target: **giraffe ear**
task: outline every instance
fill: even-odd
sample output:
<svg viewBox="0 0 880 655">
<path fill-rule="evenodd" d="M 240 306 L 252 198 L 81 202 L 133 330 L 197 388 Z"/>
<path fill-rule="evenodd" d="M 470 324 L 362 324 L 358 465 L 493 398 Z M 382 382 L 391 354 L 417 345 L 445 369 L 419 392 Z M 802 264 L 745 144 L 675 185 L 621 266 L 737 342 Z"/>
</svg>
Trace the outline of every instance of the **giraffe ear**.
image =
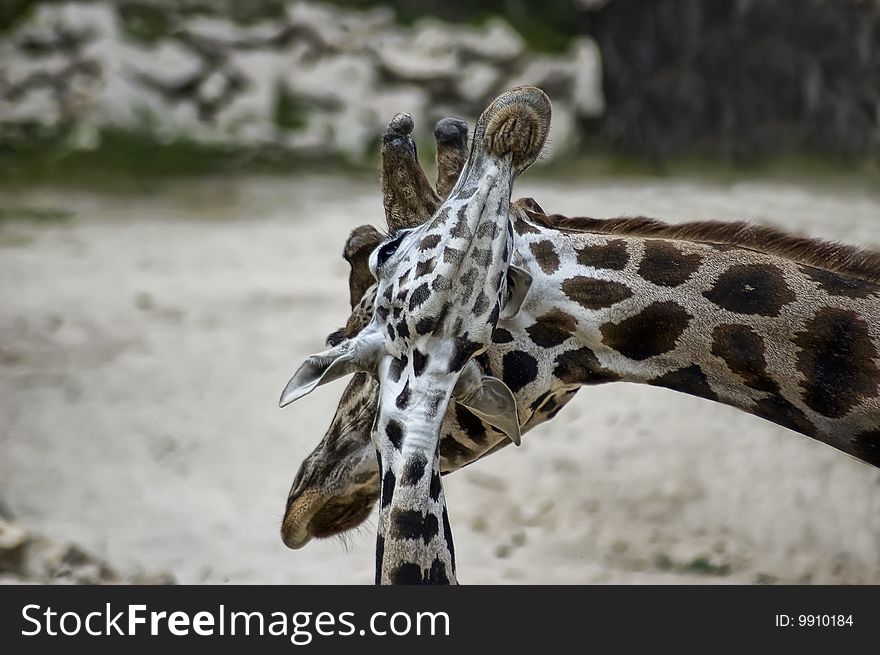
<svg viewBox="0 0 880 655">
<path fill-rule="evenodd" d="M 278 406 L 283 407 L 310 393 L 319 386 L 359 371 L 365 371 L 375 374 L 382 344 L 381 334 L 362 332 L 358 337 L 345 341 L 330 349 L 310 356 L 297 370 L 284 388 Z"/>
<path fill-rule="evenodd" d="M 511 318 L 517 314 L 521 307 L 524 301 L 532 283 L 532 275 L 525 270 L 510 263 L 507 273 L 507 289 L 508 297 L 500 313 L 500 318 L 505 319 Z"/>
<path fill-rule="evenodd" d="M 464 406 L 479 418 L 503 432 L 519 447 L 521 440 L 521 434 L 515 397 L 507 385 L 499 379 L 491 376 L 482 376 L 476 384 L 468 385 L 467 389 L 455 397 L 456 402 Z"/>
</svg>

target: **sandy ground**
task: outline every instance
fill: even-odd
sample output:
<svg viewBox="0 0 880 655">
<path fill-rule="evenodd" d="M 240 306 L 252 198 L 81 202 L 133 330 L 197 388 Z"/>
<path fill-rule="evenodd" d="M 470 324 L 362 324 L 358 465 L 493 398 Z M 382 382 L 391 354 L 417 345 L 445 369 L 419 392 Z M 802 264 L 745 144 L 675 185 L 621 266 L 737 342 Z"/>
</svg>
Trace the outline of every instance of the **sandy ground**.
<svg viewBox="0 0 880 655">
<path fill-rule="evenodd" d="M 78 542 L 124 571 L 169 571 L 186 583 L 371 583 L 375 520 L 347 539 L 313 543 L 298 553 L 285 549 L 277 533 L 287 491 L 298 464 L 323 434 L 344 384 L 334 383 L 282 412 L 275 402 L 283 385 L 304 356 L 321 348 L 325 336 L 347 315 L 346 267 L 339 253 L 350 228 L 382 219 L 378 193 L 373 182 L 316 177 L 208 181 L 163 187 L 143 197 L 114 197 L 46 190 L 5 193 L 4 205 L 72 209 L 74 218 L 58 223 L 6 220 L 0 230 L 0 498 L 23 523 L 60 539 Z M 619 384 L 584 390 L 556 420 L 527 435 L 522 449 L 511 448 L 446 479 L 461 581 L 468 583 L 751 582 L 880 583 L 880 472 L 820 444 L 735 410 L 661 389 Z M 518 195 L 535 195 L 547 210 L 601 216 L 644 213 L 672 220 L 746 217 L 809 234 L 880 246 L 880 199 L 863 193 L 773 184 L 710 185 L 676 181 L 626 182 L 596 179 L 588 184 L 523 183 Z"/>
</svg>

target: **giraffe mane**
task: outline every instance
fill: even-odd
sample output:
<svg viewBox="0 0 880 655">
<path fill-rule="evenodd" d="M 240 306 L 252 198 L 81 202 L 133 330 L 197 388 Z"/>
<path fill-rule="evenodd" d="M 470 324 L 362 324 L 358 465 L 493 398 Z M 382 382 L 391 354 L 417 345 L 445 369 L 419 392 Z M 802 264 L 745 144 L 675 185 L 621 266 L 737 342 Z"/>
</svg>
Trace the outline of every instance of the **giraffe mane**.
<svg viewBox="0 0 880 655">
<path fill-rule="evenodd" d="M 793 235 L 774 227 L 758 225 L 743 221 L 728 222 L 715 220 L 694 221 L 678 224 L 670 224 L 656 219 L 644 217 L 619 217 L 604 219 L 585 217 L 569 217 L 557 214 L 548 215 L 526 209 L 526 213 L 530 220 L 545 227 L 565 232 L 588 232 L 602 234 L 665 238 L 711 244 L 728 245 L 753 250 L 761 253 L 780 256 L 795 262 L 880 285 L 880 251 L 818 239 Z"/>
</svg>

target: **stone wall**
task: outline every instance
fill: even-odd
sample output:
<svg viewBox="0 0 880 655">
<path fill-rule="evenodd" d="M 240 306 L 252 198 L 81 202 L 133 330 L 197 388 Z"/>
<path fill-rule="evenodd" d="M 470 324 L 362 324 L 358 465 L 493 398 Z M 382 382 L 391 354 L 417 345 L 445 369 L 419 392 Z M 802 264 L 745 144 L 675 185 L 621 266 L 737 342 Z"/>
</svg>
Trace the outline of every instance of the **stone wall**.
<svg viewBox="0 0 880 655">
<path fill-rule="evenodd" d="M 399 26 L 389 10 L 352 11 L 310 2 L 290 2 L 281 14 L 265 20 L 241 22 L 222 14 L 175 15 L 169 30 L 147 39 L 133 37 L 116 3 L 67 1 L 40 5 L 0 40 L 0 127 L 8 136 L 22 130 L 73 129 L 78 147 L 95 147 L 103 127 L 143 130 L 161 139 L 185 138 L 215 144 L 279 147 L 309 156 L 337 155 L 360 161 L 374 152 L 373 144 L 395 112 L 412 112 L 422 135 L 427 135 L 437 119 L 452 114 L 472 121 L 489 99 L 510 86 L 528 82 L 545 88 L 555 102 L 551 157 L 577 147 L 581 119 L 599 116 L 603 110 L 600 57 L 593 41 L 587 37 L 574 38 L 567 53 L 557 56 L 529 54 L 520 35 L 500 18 L 475 27 L 424 20 L 411 27 Z"/>
<path fill-rule="evenodd" d="M 167 574 L 148 574 L 140 573 L 124 575 L 113 569 L 104 561 L 73 544 L 57 541 L 33 532 L 22 525 L 0 516 L 0 584 L 21 584 L 26 583 L 49 584 L 174 584 L 174 578 Z"/>
<path fill-rule="evenodd" d="M 783 152 L 810 152 L 844 158 L 876 157 L 880 150 L 880 0 L 574 0 L 545 9 L 535 6 L 534 30 L 528 31 L 530 15 L 509 14 L 524 31 L 520 35 L 500 16 L 478 26 L 424 18 L 410 26 L 400 25 L 385 1 L 366 11 L 297 0 L 15 0 L 34 5 L 13 28 L 0 33 L 0 139 L 65 130 L 75 147 L 94 148 L 104 127 L 132 130 L 166 141 L 181 137 L 203 143 L 282 150 L 309 156 L 340 156 L 356 162 L 373 156 L 375 141 L 396 111 L 409 111 L 416 118 L 418 137 L 427 138 L 435 120 L 453 114 L 472 121 L 489 99 L 514 84 L 529 82 L 546 88 L 555 105 L 549 158 L 594 148 L 644 155 L 660 160 L 691 153 L 743 161 Z M 566 52 L 550 55 L 529 50 L 522 37 L 551 25 L 555 41 L 569 44 Z M 467 11 L 457 6 L 444 14 L 469 17 Z"/>
</svg>

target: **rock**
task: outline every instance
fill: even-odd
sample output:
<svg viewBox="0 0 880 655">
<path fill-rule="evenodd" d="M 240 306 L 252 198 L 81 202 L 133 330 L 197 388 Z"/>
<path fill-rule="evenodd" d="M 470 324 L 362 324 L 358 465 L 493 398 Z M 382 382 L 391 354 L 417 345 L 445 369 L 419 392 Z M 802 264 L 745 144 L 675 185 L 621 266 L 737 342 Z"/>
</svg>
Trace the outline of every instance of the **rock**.
<svg viewBox="0 0 880 655">
<path fill-rule="evenodd" d="M 770 2 L 704 3 L 694 0 L 672 3 L 632 0 L 624 2 L 608 2 L 596 9 L 588 8 L 603 55 L 607 107 L 596 127 L 599 137 L 620 150 L 648 155 L 656 161 L 690 152 L 747 162 L 774 154 L 813 151 L 821 156 L 833 155 L 854 160 L 876 157 L 880 150 L 880 118 L 877 114 L 880 61 L 876 36 L 880 23 L 880 4 L 875 0 L 859 2 L 835 2 L 831 0 L 777 0 Z"/>
<path fill-rule="evenodd" d="M 540 161 L 553 161 L 577 152 L 580 141 L 580 136 L 574 111 L 571 105 L 565 102 L 554 102 L 552 108 L 552 122 L 546 145 L 541 154 Z"/>
<path fill-rule="evenodd" d="M 602 115 L 605 110 L 605 104 L 602 83 L 602 63 L 599 48 L 593 39 L 582 37 L 574 40 L 570 50 L 573 64 L 573 83 L 571 93 L 571 98 L 575 112 L 582 117 L 594 118 Z"/>
<path fill-rule="evenodd" d="M 484 104 L 498 88 L 501 76 L 498 68 L 481 62 L 475 62 L 463 66 L 456 82 L 456 89 L 460 97 L 469 103 L 478 104 Z"/>
<path fill-rule="evenodd" d="M 21 575 L 25 566 L 25 553 L 29 538 L 28 532 L 20 526 L 4 520 L 0 520 L 0 572 Z"/>
<path fill-rule="evenodd" d="M 235 60 L 236 72 L 247 80 L 247 88 L 230 99 L 218 112 L 215 118 L 215 128 L 204 138 L 252 146 L 275 142 L 278 128 L 275 122 L 275 111 L 280 87 L 285 84 L 284 79 L 289 70 L 297 65 L 294 58 L 282 52 L 255 50 L 240 53 Z"/>
<path fill-rule="evenodd" d="M 0 519 L 0 584 L 43 583 L 70 584 L 109 584 L 121 582 L 123 577 L 106 563 L 76 545 L 54 541 L 43 536 L 33 534 L 19 524 Z M 173 578 L 167 574 L 139 574 L 131 578 L 141 584 L 174 584 Z"/>
<path fill-rule="evenodd" d="M 568 97 L 572 89 L 574 74 L 574 68 L 571 62 L 557 57 L 539 56 L 531 58 L 524 68 L 510 78 L 507 87 L 514 86 L 521 84 L 528 84 L 537 86 L 546 92 L 554 101 L 560 97 Z"/>
<path fill-rule="evenodd" d="M 133 50 L 128 48 L 119 50 L 118 54 L 122 56 L 122 62 L 127 71 L 120 70 L 119 73 L 131 75 L 143 75 L 167 85 L 172 85 L 199 75 L 205 67 L 202 59 L 192 49 L 177 41 L 163 41 L 156 46 Z"/>
<path fill-rule="evenodd" d="M 39 583 L 32 581 L 27 580 L 19 576 L 13 574 L 0 572 L 0 585 L 12 585 L 35 584 L 39 584 Z"/>
<path fill-rule="evenodd" d="M 300 116 L 302 126 L 299 131 L 285 133 L 285 142 L 292 147 L 325 154 L 342 154 L 353 159 L 360 159 L 365 156 L 367 147 L 378 134 L 371 104 L 379 97 L 394 97 L 394 89 L 384 89 L 378 94 L 375 68 L 371 59 L 365 55 L 341 54 L 323 58 L 310 65 L 303 65 L 290 69 L 284 81 L 291 100 Z"/>
<path fill-rule="evenodd" d="M 430 99 L 426 91 L 417 85 L 400 85 L 392 87 L 388 87 L 382 94 L 376 94 L 369 98 L 365 99 L 365 107 L 370 113 L 369 134 L 367 138 L 367 144 L 375 141 L 376 137 L 382 133 L 389 120 L 396 114 L 400 112 L 407 112 L 416 118 L 416 134 L 428 135 L 433 127 L 433 123 L 429 124 L 425 119 Z"/>
<path fill-rule="evenodd" d="M 145 574 L 137 574 L 129 578 L 126 582 L 133 585 L 172 585 L 176 584 L 176 580 L 172 575 L 167 573 L 149 574 Z"/>
<path fill-rule="evenodd" d="M 0 99 L 0 120 L 11 123 L 18 122 L 24 123 L 35 122 L 47 128 L 59 125 L 61 114 L 54 91 L 48 86 L 27 91 L 16 97 L 11 101 L 7 99 Z"/>
<path fill-rule="evenodd" d="M 373 48 L 379 64 L 384 73 L 395 80 L 425 82 L 435 80 L 449 80 L 460 71 L 460 63 L 456 52 L 437 41 L 432 39 L 408 38 L 396 35 L 378 39 Z"/>
<path fill-rule="evenodd" d="M 289 4 L 281 17 L 242 25 L 214 10 L 192 15 L 168 9 L 175 29 L 148 42 L 134 40 L 118 26 L 116 3 L 106 0 L 82 3 L 69 0 L 42 4 L 0 44 L 0 117 L 11 126 L 41 123 L 51 130 L 63 125 L 72 135 L 90 135 L 89 139 L 66 139 L 72 147 L 95 147 L 104 128 L 113 127 L 151 133 L 158 140 L 188 139 L 262 148 L 266 150 L 291 149 L 305 156 L 341 155 L 350 159 L 363 159 L 391 116 L 403 110 L 415 114 L 421 136 L 426 136 L 440 109 L 449 115 L 473 116 L 496 94 L 504 89 L 511 70 L 520 72 L 518 79 L 542 84 L 555 101 L 566 103 L 580 116 L 601 112 L 598 54 L 592 41 L 582 40 L 565 56 L 528 59 L 523 39 L 504 21 L 497 18 L 477 27 L 423 19 L 411 28 L 397 25 L 389 8 L 361 11 L 302 1 Z"/>
<path fill-rule="evenodd" d="M 382 7 L 363 12 L 349 11 L 325 5 L 297 1 L 288 8 L 287 13 L 289 24 L 300 36 L 314 39 L 322 48 L 332 51 L 355 50 L 363 47 L 374 33 L 392 31 L 394 18 L 391 9 Z"/>
<path fill-rule="evenodd" d="M 471 55 L 484 58 L 490 61 L 500 63 L 507 63 L 525 54 L 525 44 L 521 36 L 505 21 L 499 18 L 493 18 L 486 22 L 483 29 L 465 29 L 458 32 L 462 48 Z"/>
<path fill-rule="evenodd" d="M 64 569 L 64 560 L 69 548 L 68 544 L 50 541 L 46 539 L 37 539 L 33 545 L 28 564 L 28 575 L 49 581 L 57 577 Z"/>
<path fill-rule="evenodd" d="M 279 33 L 285 29 L 286 25 L 270 21 L 248 25 L 240 25 L 224 17 L 216 16 L 194 16 L 187 21 L 186 28 L 189 33 L 201 38 L 218 42 L 228 49 L 243 47 L 255 47 L 262 43 L 270 43 L 279 37 Z"/>
<path fill-rule="evenodd" d="M 207 103 L 214 103 L 219 101 L 227 94 L 230 84 L 232 83 L 229 75 L 222 71 L 214 71 L 207 76 L 201 83 L 198 88 L 198 96 L 201 101 Z"/>
<path fill-rule="evenodd" d="M 301 65 L 291 68 L 285 77 L 285 81 L 292 92 L 298 96 L 311 98 L 324 106 L 355 104 L 355 98 L 363 100 L 365 95 L 372 95 L 377 87 L 376 72 L 371 60 L 367 56 L 352 54 L 343 54 L 324 58 L 311 65 Z"/>
<path fill-rule="evenodd" d="M 6 93 L 24 87 L 40 78 L 47 80 L 55 80 L 70 64 L 70 56 L 57 52 L 51 52 L 39 57 L 30 57 L 23 53 L 17 48 L 15 43 L 0 44 L 0 59 L 3 63 L 3 86 Z"/>
</svg>

